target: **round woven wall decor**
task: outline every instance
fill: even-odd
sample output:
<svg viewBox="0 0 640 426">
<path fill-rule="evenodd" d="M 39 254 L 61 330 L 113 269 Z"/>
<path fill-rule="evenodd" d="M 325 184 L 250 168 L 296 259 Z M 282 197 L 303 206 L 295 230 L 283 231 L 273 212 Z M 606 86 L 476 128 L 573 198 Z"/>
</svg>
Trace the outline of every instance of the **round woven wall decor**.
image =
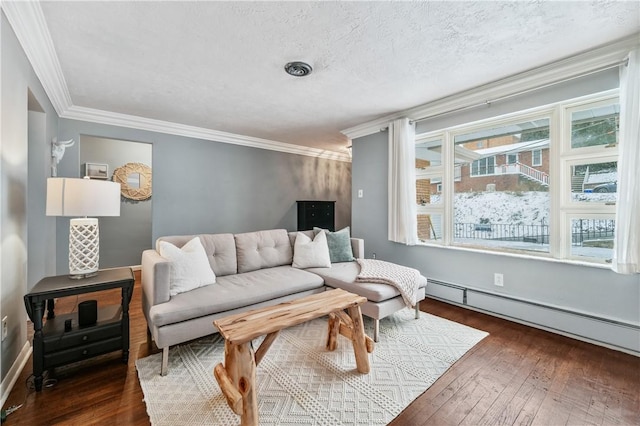
<svg viewBox="0 0 640 426">
<path fill-rule="evenodd" d="M 150 198 L 152 194 L 152 173 L 150 167 L 142 163 L 128 163 L 123 166 L 115 169 L 113 175 L 113 181 L 121 184 L 121 193 L 123 197 L 133 200 L 141 201 Z"/>
</svg>

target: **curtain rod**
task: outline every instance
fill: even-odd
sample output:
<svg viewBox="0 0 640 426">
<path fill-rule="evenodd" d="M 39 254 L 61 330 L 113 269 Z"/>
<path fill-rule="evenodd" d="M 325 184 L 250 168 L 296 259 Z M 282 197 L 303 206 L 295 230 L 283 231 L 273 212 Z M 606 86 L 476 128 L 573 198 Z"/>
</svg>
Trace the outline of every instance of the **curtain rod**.
<svg viewBox="0 0 640 426">
<path fill-rule="evenodd" d="M 584 73 L 554 81 L 546 84 L 507 95 L 475 104 L 452 109 L 417 119 L 410 120 L 411 124 L 435 118 L 457 112 L 459 112 L 483 106 L 488 106 L 493 103 L 498 102 L 535 91 L 580 78 L 621 66 L 627 66 L 629 61 L 628 57 L 620 61 L 607 65 L 598 68 Z M 388 126 L 379 129 L 382 131 L 388 129 Z"/>
</svg>

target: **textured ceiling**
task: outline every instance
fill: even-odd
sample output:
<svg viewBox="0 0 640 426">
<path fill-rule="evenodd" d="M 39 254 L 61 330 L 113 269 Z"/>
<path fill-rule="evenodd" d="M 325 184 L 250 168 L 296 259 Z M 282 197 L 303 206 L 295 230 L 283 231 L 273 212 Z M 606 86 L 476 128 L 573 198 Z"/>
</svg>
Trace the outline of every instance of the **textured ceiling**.
<svg viewBox="0 0 640 426">
<path fill-rule="evenodd" d="M 342 151 L 349 142 L 340 130 L 540 66 L 635 33 L 640 29 L 640 9 L 639 2 L 484 2 L 41 2 L 41 6 L 73 105 L 160 120 L 333 151 Z M 293 78 L 282 71 L 285 63 L 294 60 L 307 61 L 315 68 L 307 78 Z"/>
</svg>

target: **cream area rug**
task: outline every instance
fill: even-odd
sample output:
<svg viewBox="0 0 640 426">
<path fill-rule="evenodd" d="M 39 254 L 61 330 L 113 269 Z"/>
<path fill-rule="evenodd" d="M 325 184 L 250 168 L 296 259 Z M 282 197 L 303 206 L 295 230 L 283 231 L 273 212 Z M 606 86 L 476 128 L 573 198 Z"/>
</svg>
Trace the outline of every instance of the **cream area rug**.
<svg viewBox="0 0 640 426">
<path fill-rule="evenodd" d="M 326 351 L 327 318 L 317 319 L 282 331 L 258 366 L 257 371 L 259 418 L 261 425 L 385 425 L 428 388 L 454 363 L 488 334 L 478 330 L 425 313 L 418 320 L 414 319 L 414 310 L 406 309 L 381 320 L 379 341 L 370 357 L 371 372 L 365 375 L 357 373 L 353 348 L 350 341 L 342 336 L 338 337 L 338 348 L 333 352 Z M 174 347 L 170 351 L 168 376 L 160 376 L 161 354 L 155 354 L 135 361 L 148 413 L 153 425 L 238 425 L 241 419 L 229 408 L 213 375 L 213 367 L 224 359 L 224 341 L 218 334 L 191 343 Z M 373 322 L 364 316 L 366 333 L 372 337 Z M 262 339 L 253 342 L 255 349 Z"/>
</svg>

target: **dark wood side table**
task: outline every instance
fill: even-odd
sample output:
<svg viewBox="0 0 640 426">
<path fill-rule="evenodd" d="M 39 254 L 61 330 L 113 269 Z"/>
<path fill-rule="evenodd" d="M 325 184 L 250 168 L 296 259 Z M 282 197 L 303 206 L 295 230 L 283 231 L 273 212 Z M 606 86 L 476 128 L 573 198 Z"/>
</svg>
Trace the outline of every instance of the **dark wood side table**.
<svg viewBox="0 0 640 426">
<path fill-rule="evenodd" d="M 36 391 L 41 391 L 43 382 L 43 372 L 48 369 L 78 361 L 121 349 L 123 362 L 128 362 L 129 352 L 129 315 L 128 311 L 135 280 L 131 268 L 102 269 L 96 276 L 78 280 L 70 279 L 68 275 L 64 275 L 42 278 L 24 298 L 25 306 L 29 317 L 34 325 L 33 348 L 33 371 Z M 79 327 L 77 309 L 69 314 L 55 315 L 53 299 L 58 298 L 107 290 L 116 288 L 122 288 L 121 305 L 98 306 L 97 322 L 92 326 Z M 48 312 L 47 321 L 43 326 L 43 317 L 46 303 Z M 71 330 L 65 330 L 65 322 L 71 318 Z"/>
</svg>

